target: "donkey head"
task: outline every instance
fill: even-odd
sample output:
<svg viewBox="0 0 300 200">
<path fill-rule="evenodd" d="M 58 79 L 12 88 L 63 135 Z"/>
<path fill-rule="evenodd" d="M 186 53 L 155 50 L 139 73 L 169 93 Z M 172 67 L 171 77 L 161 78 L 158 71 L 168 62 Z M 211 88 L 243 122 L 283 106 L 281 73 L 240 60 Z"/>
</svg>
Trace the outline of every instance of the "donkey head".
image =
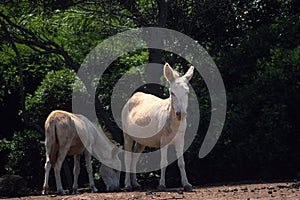
<svg viewBox="0 0 300 200">
<path fill-rule="evenodd" d="M 109 191 L 119 191 L 120 187 L 119 185 L 120 175 L 120 171 L 118 171 L 107 166 L 103 164 L 102 164 L 100 168 L 100 176 L 102 177 L 103 181 L 104 182 L 106 186 L 106 190 Z"/>
<path fill-rule="evenodd" d="M 188 102 L 188 98 L 189 88 L 188 83 L 191 78 L 193 74 L 194 68 L 192 65 L 186 73 L 186 74 L 180 77 L 178 73 L 174 70 L 172 69 L 168 63 L 167 62 L 164 66 L 164 75 L 165 77 L 168 81 L 170 85 L 170 92 L 171 96 L 172 108 L 174 109 L 176 116 L 178 120 L 181 120 L 185 118 L 187 112 Z"/>
</svg>

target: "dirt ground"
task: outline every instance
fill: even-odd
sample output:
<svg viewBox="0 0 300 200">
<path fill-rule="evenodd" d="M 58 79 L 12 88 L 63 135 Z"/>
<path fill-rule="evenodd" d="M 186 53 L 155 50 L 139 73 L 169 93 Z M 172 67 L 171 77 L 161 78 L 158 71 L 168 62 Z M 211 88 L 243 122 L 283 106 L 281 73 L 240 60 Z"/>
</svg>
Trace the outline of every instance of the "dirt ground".
<svg viewBox="0 0 300 200">
<path fill-rule="evenodd" d="M 67 195 L 61 196 L 57 195 L 33 196 L 22 197 L 16 198 L 11 198 L 8 200 L 38 200 L 42 199 L 49 200 L 94 200 L 98 199 L 107 200 L 113 200 L 117 199 L 128 200 L 161 200 L 184 199 L 190 200 L 197 199 L 203 199 L 207 200 L 216 199 L 226 200 L 235 199 L 284 199 L 292 200 L 296 199 L 300 200 L 300 193 L 299 189 L 300 185 L 300 182 L 278 182 L 276 183 L 270 183 L 248 184 L 237 184 L 217 186 L 210 186 L 194 187 L 193 192 L 185 192 L 180 189 L 176 188 L 170 189 L 164 192 L 160 192 L 155 190 L 149 190 L 134 192 L 127 192 L 103 193 L 83 193 L 75 195 Z"/>
</svg>

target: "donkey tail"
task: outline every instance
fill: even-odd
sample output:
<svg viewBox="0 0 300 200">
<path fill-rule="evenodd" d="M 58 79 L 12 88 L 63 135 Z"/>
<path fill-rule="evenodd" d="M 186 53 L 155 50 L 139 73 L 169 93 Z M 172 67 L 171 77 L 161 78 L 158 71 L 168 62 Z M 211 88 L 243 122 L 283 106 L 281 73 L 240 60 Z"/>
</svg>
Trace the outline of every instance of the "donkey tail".
<svg viewBox="0 0 300 200">
<path fill-rule="evenodd" d="M 50 149 L 50 154 L 49 156 L 50 162 L 52 166 L 56 163 L 57 159 L 57 156 L 59 148 L 58 140 L 56 130 L 56 125 L 55 121 L 51 121 L 46 129 L 46 133 L 48 138 Z"/>
</svg>

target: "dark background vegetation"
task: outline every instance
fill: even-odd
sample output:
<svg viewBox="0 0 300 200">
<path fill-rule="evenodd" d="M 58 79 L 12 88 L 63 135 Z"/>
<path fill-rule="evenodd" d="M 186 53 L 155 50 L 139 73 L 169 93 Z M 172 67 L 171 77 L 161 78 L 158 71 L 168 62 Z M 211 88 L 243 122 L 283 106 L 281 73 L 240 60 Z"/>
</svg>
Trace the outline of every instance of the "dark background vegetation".
<svg viewBox="0 0 300 200">
<path fill-rule="evenodd" d="M 2 0 L 0 6 L 0 109 L 1 116 L 0 131 L 0 176 L 6 174 L 17 174 L 25 178 L 31 188 L 41 190 L 44 170 L 44 139 L 43 124 L 48 114 L 55 109 L 71 110 L 71 96 L 74 87 L 80 89 L 80 84 L 75 83 L 76 73 L 85 57 L 95 46 L 105 39 L 117 33 L 137 27 L 158 26 L 176 30 L 189 36 L 200 43 L 213 58 L 221 73 L 227 91 L 227 114 L 224 129 L 218 142 L 212 152 L 201 160 L 197 155 L 207 129 L 210 117 L 210 102 L 207 88 L 197 72 L 191 80 L 191 84 L 198 95 L 201 113 L 198 133 L 192 145 L 185 154 L 187 174 L 192 184 L 197 185 L 216 182 L 255 180 L 299 179 L 300 175 L 300 110 L 299 106 L 300 98 L 300 45 L 300 29 L 299 0 L 189 0 L 185 1 L 173 0 L 138 1 L 128 0 L 99 1 L 89 0 L 44 0 L 32 1 Z M 117 141 L 122 142 L 122 133 L 113 120 L 111 113 L 110 96 L 114 85 L 125 72 L 138 73 L 138 66 L 150 62 L 163 63 L 168 62 L 182 73 L 187 70 L 187 63 L 179 57 L 153 49 L 147 49 L 124 55 L 115 61 L 100 80 L 97 96 L 96 107 L 100 123 L 111 132 Z M 173 163 L 167 169 L 167 186 L 180 186 L 179 171 Z M 150 185 L 149 180 L 157 180 L 157 172 L 139 175 L 145 186 Z M 148 86 L 148 92 L 165 95 L 162 89 Z M 99 163 L 94 159 L 96 179 L 100 182 L 98 171 Z M 80 186 L 87 182 L 85 175 L 80 175 Z M 53 174 L 50 183 L 54 188 Z"/>
</svg>

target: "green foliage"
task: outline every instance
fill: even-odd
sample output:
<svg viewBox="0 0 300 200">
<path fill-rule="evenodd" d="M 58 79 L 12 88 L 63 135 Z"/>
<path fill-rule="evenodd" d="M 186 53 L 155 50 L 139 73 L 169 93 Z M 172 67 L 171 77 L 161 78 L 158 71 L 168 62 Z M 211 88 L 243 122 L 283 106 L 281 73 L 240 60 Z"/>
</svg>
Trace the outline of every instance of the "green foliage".
<svg viewBox="0 0 300 200">
<path fill-rule="evenodd" d="M 41 128 L 42 126 L 50 112 L 56 109 L 66 110 L 71 111 L 71 101 L 74 83 L 76 74 L 72 70 L 66 69 L 61 69 L 63 70 L 49 72 L 44 79 L 33 95 L 29 94 L 26 98 L 26 109 L 30 116 L 31 121 L 40 124 Z"/>
<path fill-rule="evenodd" d="M 264 178 L 272 177 L 277 178 L 284 172 L 283 177 L 294 178 L 299 170 L 297 168 L 300 156 L 299 117 L 300 88 L 299 65 L 300 61 L 299 12 L 297 0 L 253 1 L 230 0 L 220 1 L 216 0 L 206 1 L 169 1 L 168 7 L 162 10 L 157 1 L 142 0 L 138 1 L 49 1 L 43 0 L 38 2 L 25 0 L 17 3 L 10 1 L 0 5 L 0 13 L 8 17 L 13 23 L 21 28 L 13 27 L 0 15 L 0 98 L 1 112 L 9 111 L 7 121 L 3 123 L 6 129 L 1 131 L 0 140 L 1 157 L 8 172 L 19 174 L 32 182 L 27 182 L 40 186 L 43 161 L 41 154 L 44 150 L 40 142 L 45 137 L 23 127 L 15 127 L 11 119 L 18 119 L 20 109 L 19 100 L 20 80 L 16 55 L 7 36 L 2 29 L 2 23 L 7 24 L 9 33 L 20 53 L 26 99 L 26 111 L 30 121 L 42 127 L 47 116 L 52 110 L 59 109 L 71 111 L 71 101 L 73 89 L 85 96 L 89 95 L 81 81 L 76 77 L 75 66 L 79 66 L 89 51 L 106 38 L 130 28 L 160 24 L 160 17 L 167 16 L 165 27 L 176 30 L 188 35 L 203 45 L 214 58 L 219 68 L 226 87 L 228 105 L 226 121 L 221 137 L 213 151 L 203 160 L 196 159 L 210 120 L 210 99 L 205 83 L 196 71 L 191 83 L 196 92 L 201 112 L 201 119 L 196 139 L 185 155 L 188 170 L 196 183 L 224 180 Z M 144 80 L 143 69 L 137 67 L 148 62 L 150 51 L 144 49 L 125 54 L 111 64 L 99 81 L 97 93 L 101 105 L 109 114 L 108 121 L 114 121 L 111 112 L 111 96 L 115 85 L 124 74 L 139 76 Z M 164 52 L 162 60 L 175 63 L 181 73 L 188 64 L 183 59 Z M 135 89 L 135 83 L 126 81 L 122 84 Z M 21 170 L 22 165 L 31 170 Z M 152 175 L 140 175 L 146 179 Z M 10 101 L 16 99 L 15 103 Z"/>
<path fill-rule="evenodd" d="M 241 38 L 240 44 L 220 53 L 224 54 L 218 60 L 225 83 L 228 104 L 226 122 L 222 135 L 217 145 L 206 161 L 213 170 L 211 175 L 217 171 L 220 176 L 226 177 L 225 173 L 230 173 L 232 178 L 243 179 L 243 176 L 250 178 L 263 178 L 267 179 L 274 176 L 280 172 L 285 176 L 292 177 L 297 175 L 298 171 L 296 164 L 299 160 L 299 126 L 297 121 L 300 109 L 297 102 L 299 102 L 299 65 L 300 61 L 299 56 L 299 42 L 296 38 L 296 44 L 289 40 L 299 34 L 295 27 L 299 27 L 299 22 L 296 22 L 293 17 L 274 20 L 272 24 L 264 25 L 254 30 L 250 30 L 245 34 L 245 38 Z M 217 167 L 221 162 L 223 167 L 225 164 L 230 169 L 235 169 L 233 174 L 223 168 Z M 219 161 L 214 164 L 213 161 Z"/>
<path fill-rule="evenodd" d="M 111 108 L 111 96 L 115 85 L 120 78 L 127 73 L 128 77 L 133 76 L 138 76 L 141 81 L 145 81 L 144 72 L 143 73 L 144 68 L 141 66 L 147 63 L 149 52 L 145 51 L 140 50 L 140 51 L 133 52 L 125 54 L 119 58 L 116 62 L 113 63 L 109 68 L 103 75 L 99 81 L 97 88 L 97 95 L 101 103 L 105 109 L 109 111 Z M 130 88 L 136 89 L 134 82 L 128 83 L 128 78 L 117 84 L 127 84 L 129 89 Z M 120 95 L 126 96 L 129 94 L 117 94 Z"/>
<path fill-rule="evenodd" d="M 15 174 L 19 175 L 25 179 L 26 179 L 30 186 L 34 186 L 38 183 L 40 183 L 43 181 L 39 178 L 42 177 L 43 172 L 43 168 L 44 158 L 43 160 L 45 150 L 44 149 L 44 145 L 40 142 L 43 137 L 40 133 L 30 130 L 23 130 L 25 131 L 15 132 L 11 141 L 4 140 L 0 140 L 1 149 L 5 149 L 9 151 L 8 156 L 8 161 L 5 165 L 6 170 L 11 174 Z"/>
</svg>

